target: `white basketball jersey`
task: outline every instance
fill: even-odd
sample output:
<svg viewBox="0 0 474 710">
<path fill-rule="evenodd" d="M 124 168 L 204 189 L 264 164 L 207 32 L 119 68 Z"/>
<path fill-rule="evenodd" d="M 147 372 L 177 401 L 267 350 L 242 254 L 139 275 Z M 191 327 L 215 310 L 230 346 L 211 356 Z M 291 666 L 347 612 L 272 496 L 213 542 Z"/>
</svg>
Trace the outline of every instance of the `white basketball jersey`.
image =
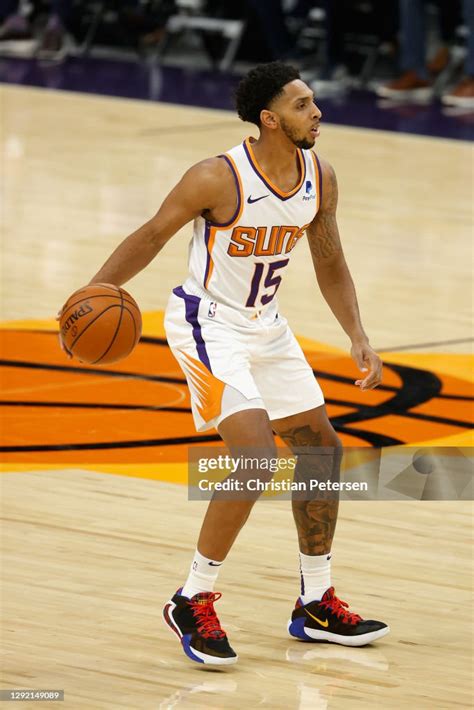
<svg viewBox="0 0 474 710">
<path fill-rule="evenodd" d="M 322 177 L 320 164 L 313 151 L 298 149 L 300 179 L 294 189 L 286 193 L 273 184 L 258 165 L 252 147 L 254 140 L 250 138 L 220 157 L 227 161 L 233 173 L 238 196 L 236 212 L 229 222 L 221 224 L 213 223 L 199 216 L 195 221 L 192 240 L 190 244 L 189 267 L 191 278 L 213 299 L 235 308 L 249 311 L 262 310 L 274 299 L 292 252 L 317 213 L 321 200 Z"/>
</svg>

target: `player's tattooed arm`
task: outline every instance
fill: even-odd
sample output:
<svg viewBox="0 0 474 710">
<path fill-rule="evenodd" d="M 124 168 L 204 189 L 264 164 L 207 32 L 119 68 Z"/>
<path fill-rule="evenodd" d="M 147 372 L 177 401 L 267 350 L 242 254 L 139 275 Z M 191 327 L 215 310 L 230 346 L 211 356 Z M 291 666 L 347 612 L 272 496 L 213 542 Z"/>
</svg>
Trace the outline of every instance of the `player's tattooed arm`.
<svg viewBox="0 0 474 710">
<path fill-rule="evenodd" d="M 338 188 L 336 175 L 334 170 L 330 164 L 325 162 L 321 161 L 323 168 L 322 202 L 315 218 L 308 228 L 307 233 L 310 249 L 315 266 L 321 260 L 326 260 L 338 256 L 343 258 L 342 250 L 336 217 L 336 213 L 338 200 Z"/>
<path fill-rule="evenodd" d="M 327 162 L 320 160 L 322 171 L 322 199 L 317 215 L 307 230 L 308 239 L 316 276 L 321 292 L 336 318 L 352 342 L 351 354 L 360 370 L 368 372 L 364 379 L 355 380 L 355 384 L 363 390 L 371 389 L 381 383 L 382 375 L 382 363 L 379 357 L 370 346 L 361 322 L 356 293 L 353 281 L 343 253 L 336 218 L 338 195 L 337 181 L 334 170 Z"/>
<path fill-rule="evenodd" d="M 334 492 L 331 493 L 331 499 L 322 499 L 322 495 L 319 491 L 316 499 L 300 500 L 295 497 L 292 501 L 292 508 L 299 541 L 299 549 L 303 554 L 312 555 L 324 554 L 330 552 L 337 520 L 339 500 L 334 499 Z M 314 476 L 317 470 L 317 477 L 322 479 L 338 477 L 338 471 L 334 471 L 339 464 L 339 453 L 336 449 L 333 456 L 329 455 L 322 456 L 317 454 L 304 453 L 308 447 L 322 447 L 322 436 L 320 432 L 312 430 L 310 426 L 303 426 L 279 432 L 286 444 L 296 453 L 300 452 L 295 473 L 295 481 L 302 480 L 307 481 Z M 330 472 L 320 470 L 328 466 L 332 467 Z"/>
</svg>

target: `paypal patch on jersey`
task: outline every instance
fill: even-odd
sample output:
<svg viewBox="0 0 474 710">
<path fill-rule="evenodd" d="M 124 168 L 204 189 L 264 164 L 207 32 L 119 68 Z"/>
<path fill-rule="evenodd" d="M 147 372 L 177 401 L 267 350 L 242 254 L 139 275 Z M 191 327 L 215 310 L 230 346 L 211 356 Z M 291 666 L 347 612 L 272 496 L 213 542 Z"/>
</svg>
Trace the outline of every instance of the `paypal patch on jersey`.
<svg viewBox="0 0 474 710">
<path fill-rule="evenodd" d="M 309 180 L 307 181 L 306 182 L 306 194 L 301 198 L 305 201 L 315 200 L 316 199 L 316 195 L 315 190 L 313 186 L 313 183 Z"/>
</svg>

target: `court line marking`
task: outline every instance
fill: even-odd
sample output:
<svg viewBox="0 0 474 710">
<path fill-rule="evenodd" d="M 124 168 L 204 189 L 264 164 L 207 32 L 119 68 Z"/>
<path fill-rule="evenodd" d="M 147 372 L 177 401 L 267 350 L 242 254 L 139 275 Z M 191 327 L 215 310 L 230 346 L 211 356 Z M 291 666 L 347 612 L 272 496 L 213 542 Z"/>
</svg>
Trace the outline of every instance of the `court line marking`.
<svg viewBox="0 0 474 710">
<path fill-rule="evenodd" d="M 474 337 L 469 338 L 457 339 L 442 341 L 424 343 L 403 345 L 399 346 L 392 346 L 384 348 L 377 348 L 376 351 L 385 353 L 398 352 L 404 350 L 416 349 L 420 348 L 431 347 L 436 347 L 444 345 L 459 344 L 474 342 Z"/>
<path fill-rule="evenodd" d="M 22 400 L 0 400 L 0 406 L 25 407 L 65 408 L 90 409 L 123 410 L 159 411 L 191 413 L 191 408 L 187 407 L 181 407 L 170 405 L 165 405 L 161 406 L 157 405 L 129 404 L 90 403 L 58 401 L 54 402 L 50 402 Z"/>
<path fill-rule="evenodd" d="M 6 453 L 35 452 L 72 451 L 86 451 L 116 449 L 145 448 L 154 447 L 171 446 L 196 443 L 216 442 L 221 441 L 221 437 L 218 434 L 214 435 L 191 435 L 187 437 L 169 437 L 161 439 L 152 439 L 119 441 L 115 442 L 84 442 L 64 444 L 1 446 L 0 451 Z"/>
<path fill-rule="evenodd" d="M 162 384 L 171 384 L 186 385 L 185 377 L 179 378 L 165 375 L 161 376 L 129 372 L 129 371 L 108 370 L 99 368 L 49 364 L 50 363 L 39 363 L 19 360 L 1 359 L 0 366 L 30 369 L 41 369 L 55 371 L 71 372 L 74 374 L 88 375 L 86 374 L 98 374 L 105 377 L 111 377 L 127 379 L 134 379 L 146 381 L 158 382 Z"/>
</svg>

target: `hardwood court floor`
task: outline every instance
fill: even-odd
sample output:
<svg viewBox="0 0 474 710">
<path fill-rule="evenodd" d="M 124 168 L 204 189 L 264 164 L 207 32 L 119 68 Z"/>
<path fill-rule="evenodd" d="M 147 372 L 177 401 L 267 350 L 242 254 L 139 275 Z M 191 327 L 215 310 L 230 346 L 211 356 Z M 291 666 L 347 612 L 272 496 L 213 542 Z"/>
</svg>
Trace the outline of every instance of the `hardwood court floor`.
<svg viewBox="0 0 474 710">
<path fill-rule="evenodd" d="M 188 501 L 184 487 L 78 470 L 4 474 L 2 480 L 4 528 L 3 617 L 3 687 L 65 688 L 67 708 L 144 708 L 293 708 L 297 710 L 363 708 L 449 708 L 470 706 L 470 503 L 448 502 L 345 503 L 334 548 L 334 579 L 342 597 L 349 599 L 358 612 L 388 621 L 393 632 L 377 645 L 359 649 L 299 643 L 286 636 L 286 622 L 298 591 L 296 541 L 288 502 L 263 502 L 256 508 L 223 569 L 219 586 L 225 593 L 218 607 L 223 623 L 242 660 L 229 671 L 208 671 L 187 662 L 176 640 L 160 620 L 161 605 L 180 582 L 188 566 L 192 542 L 197 534 L 205 504 Z"/>
<path fill-rule="evenodd" d="M 260 502 L 222 570 L 219 587 L 225 594 L 217 609 L 242 660 L 227 672 L 206 671 L 188 664 L 173 637 L 160 621 L 161 606 L 185 576 L 203 512 L 203 503 L 188 501 L 174 462 L 134 461 L 133 455 L 75 461 L 53 452 L 41 456 L 33 452 L 27 459 L 8 454 L 2 477 L 2 687 L 65 688 L 67 709 L 99 708 L 292 708 L 296 710 L 383 707 L 469 707 L 471 699 L 471 510 L 469 502 L 352 502 L 343 504 L 334 548 L 334 579 L 339 594 L 364 615 L 386 619 L 393 632 L 377 645 L 363 649 L 301 644 L 287 639 L 285 625 L 298 589 L 297 546 L 288 503 Z M 32 335 L 29 341 L 13 336 L 14 359 L 42 359 L 34 331 L 51 329 L 54 314 L 70 292 L 86 282 L 120 239 L 155 212 L 167 192 L 189 164 L 235 145 L 251 130 L 227 113 L 13 87 L 0 87 L 4 177 L 2 317 Z M 326 126 L 318 148 L 337 169 L 341 195 L 339 220 L 347 255 L 357 285 L 364 321 L 374 346 L 385 351 L 385 360 L 419 366 L 468 387 L 469 374 L 471 177 L 468 145 L 454 142 Z M 280 300 L 282 311 L 318 357 L 348 349 L 346 339 L 319 296 L 304 244 L 296 251 Z M 184 278 L 189 228 L 171 242 L 151 267 L 128 286 L 145 312 L 162 311 L 170 290 Z M 89 427 L 85 435 L 93 437 L 105 416 L 81 416 L 84 426 L 58 406 L 52 418 L 41 408 L 25 423 L 23 407 L 15 407 L 23 428 L 8 428 L 14 444 L 64 434 L 66 427 Z M 4 381 L 9 399 L 59 397 L 65 386 L 57 374 L 41 381 L 18 377 Z M 108 401 L 100 376 L 89 393 L 77 386 L 75 399 Z M 445 441 L 446 434 L 433 426 L 410 442 Z M 467 445 L 467 432 L 449 432 L 449 442 Z M 151 334 L 160 334 L 160 315 L 147 316 Z M 461 417 L 454 399 L 443 416 Z M 118 412 L 119 420 L 128 435 L 127 412 Z"/>
</svg>

